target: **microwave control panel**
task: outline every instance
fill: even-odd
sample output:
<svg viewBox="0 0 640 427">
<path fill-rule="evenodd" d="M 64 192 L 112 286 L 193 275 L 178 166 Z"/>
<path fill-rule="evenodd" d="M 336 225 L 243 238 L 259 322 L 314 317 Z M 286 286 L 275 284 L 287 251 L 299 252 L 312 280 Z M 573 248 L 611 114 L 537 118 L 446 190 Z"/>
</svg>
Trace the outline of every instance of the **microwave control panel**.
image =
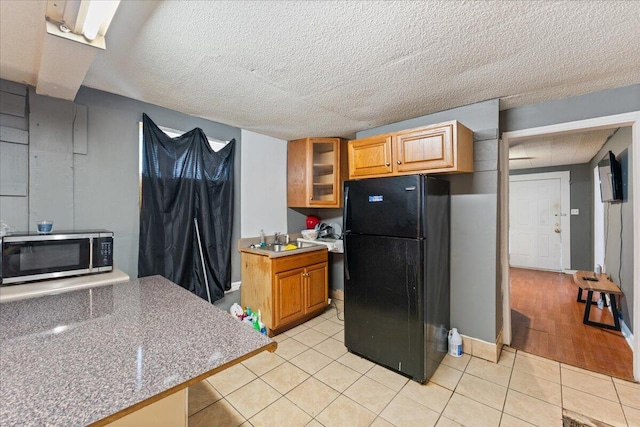
<svg viewBox="0 0 640 427">
<path fill-rule="evenodd" d="M 98 238 L 94 238 L 93 243 L 94 247 L 93 248 L 93 267 L 95 268 L 100 267 L 113 266 L 113 237 L 100 237 Z"/>
</svg>

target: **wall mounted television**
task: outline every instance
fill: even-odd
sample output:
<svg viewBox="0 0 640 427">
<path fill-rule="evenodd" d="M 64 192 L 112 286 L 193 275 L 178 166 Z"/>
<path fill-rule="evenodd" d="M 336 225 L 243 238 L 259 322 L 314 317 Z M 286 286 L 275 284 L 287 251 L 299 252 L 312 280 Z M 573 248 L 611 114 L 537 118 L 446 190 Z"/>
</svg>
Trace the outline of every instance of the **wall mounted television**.
<svg viewBox="0 0 640 427">
<path fill-rule="evenodd" d="M 600 183 L 601 202 L 621 202 L 623 198 L 622 191 L 622 180 L 620 163 L 617 161 L 613 152 L 609 151 L 598 164 L 598 172 Z"/>
</svg>

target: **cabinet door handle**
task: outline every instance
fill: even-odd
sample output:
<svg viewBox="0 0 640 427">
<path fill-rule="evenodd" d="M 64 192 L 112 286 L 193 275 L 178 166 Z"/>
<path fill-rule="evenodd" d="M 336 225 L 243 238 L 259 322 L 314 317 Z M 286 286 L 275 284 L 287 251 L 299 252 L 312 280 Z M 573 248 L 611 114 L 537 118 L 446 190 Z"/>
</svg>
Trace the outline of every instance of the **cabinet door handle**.
<svg viewBox="0 0 640 427">
<path fill-rule="evenodd" d="M 387 167 L 391 165 L 389 164 L 391 163 L 387 162 L 385 164 Z"/>
<path fill-rule="evenodd" d="M 309 199 L 310 201 L 313 200 L 313 197 L 310 197 Z"/>
<path fill-rule="evenodd" d="M 402 162 L 399 160 L 397 160 L 397 164 L 400 165 Z"/>
</svg>

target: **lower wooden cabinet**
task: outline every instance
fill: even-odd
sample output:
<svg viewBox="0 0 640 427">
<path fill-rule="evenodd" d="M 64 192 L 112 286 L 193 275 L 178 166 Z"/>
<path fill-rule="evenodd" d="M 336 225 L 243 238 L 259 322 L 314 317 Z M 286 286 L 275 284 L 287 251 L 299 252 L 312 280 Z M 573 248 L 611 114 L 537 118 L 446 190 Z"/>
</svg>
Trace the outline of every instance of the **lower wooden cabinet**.
<svg viewBox="0 0 640 427">
<path fill-rule="evenodd" d="M 260 310 L 263 322 L 270 335 L 274 335 L 299 324 L 321 313 L 328 304 L 328 250 L 315 251 L 275 258 L 242 251 L 242 270 L 241 303 L 242 307 L 249 307 L 254 311 Z"/>
<path fill-rule="evenodd" d="M 297 269 L 275 274 L 275 282 L 273 286 L 273 297 L 275 305 L 275 315 L 270 329 L 274 329 L 298 319 L 305 314 L 305 306 L 304 302 L 305 292 L 305 281 L 303 275 L 304 269 Z"/>
<path fill-rule="evenodd" d="M 307 292 L 307 298 L 305 305 L 307 312 L 312 312 L 318 310 L 323 310 L 328 304 L 328 263 L 321 263 L 309 267 L 305 269 L 306 278 L 307 282 L 306 286 Z"/>
</svg>

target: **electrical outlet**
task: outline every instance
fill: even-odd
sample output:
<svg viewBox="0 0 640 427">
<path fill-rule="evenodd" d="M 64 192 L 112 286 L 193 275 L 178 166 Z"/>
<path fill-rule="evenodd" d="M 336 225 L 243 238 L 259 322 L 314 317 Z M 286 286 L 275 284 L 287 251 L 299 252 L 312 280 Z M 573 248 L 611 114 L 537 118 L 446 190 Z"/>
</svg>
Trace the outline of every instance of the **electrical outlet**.
<svg viewBox="0 0 640 427">
<path fill-rule="evenodd" d="M 571 215 L 579 215 L 579 209 L 571 209 L 570 212 Z"/>
</svg>

